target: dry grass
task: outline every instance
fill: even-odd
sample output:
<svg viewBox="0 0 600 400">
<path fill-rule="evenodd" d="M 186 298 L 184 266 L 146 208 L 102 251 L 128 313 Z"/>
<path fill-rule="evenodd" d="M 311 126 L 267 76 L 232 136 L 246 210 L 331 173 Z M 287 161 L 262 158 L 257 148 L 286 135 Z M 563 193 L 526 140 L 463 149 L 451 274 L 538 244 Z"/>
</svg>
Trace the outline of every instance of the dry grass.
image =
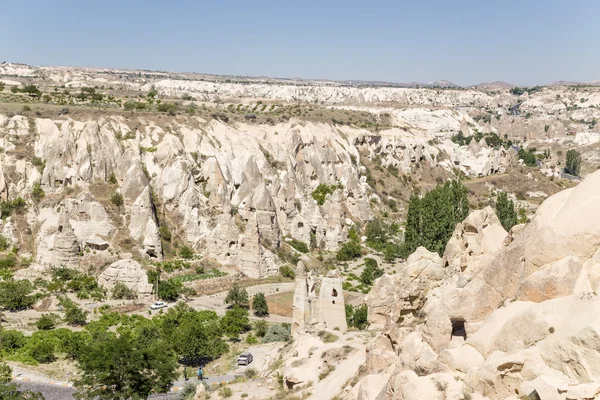
<svg viewBox="0 0 600 400">
<path fill-rule="evenodd" d="M 292 317 L 293 309 L 293 300 L 294 292 L 286 292 L 284 293 L 280 293 L 268 296 L 266 296 L 267 303 L 269 310 L 269 314 L 279 315 L 288 317 Z"/>
</svg>

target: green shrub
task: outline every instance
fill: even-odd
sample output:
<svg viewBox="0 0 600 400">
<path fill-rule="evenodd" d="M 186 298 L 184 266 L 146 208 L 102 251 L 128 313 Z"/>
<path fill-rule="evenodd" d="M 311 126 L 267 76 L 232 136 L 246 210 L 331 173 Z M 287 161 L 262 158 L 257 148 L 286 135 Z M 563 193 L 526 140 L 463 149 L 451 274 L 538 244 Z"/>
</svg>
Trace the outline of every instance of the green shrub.
<svg viewBox="0 0 600 400">
<path fill-rule="evenodd" d="M 36 182 L 33 184 L 32 191 L 32 198 L 35 202 L 39 202 L 40 200 L 44 198 L 45 194 L 44 190 L 42 189 L 41 184 L 40 182 Z"/>
<path fill-rule="evenodd" d="M 308 253 L 309 249 L 306 243 L 296 239 L 293 238 L 287 243 L 296 250 L 302 253 Z"/>
<path fill-rule="evenodd" d="M 138 295 L 135 291 L 129 288 L 128 286 L 121 282 L 119 282 L 115 284 L 115 285 L 112 292 L 112 298 L 115 299 L 125 299 L 130 300 L 137 299 Z"/>
<path fill-rule="evenodd" d="M 369 325 L 368 320 L 368 309 L 365 303 L 361 305 L 353 307 L 351 304 L 345 304 L 346 320 L 349 327 L 354 327 L 361 330 L 365 329 Z"/>
<path fill-rule="evenodd" d="M 521 149 L 518 151 L 518 155 L 519 159 L 523 160 L 526 165 L 529 166 L 536 166 L 537 164 L 537 160 L 533 150 L 529 150 Z"/>
<path fill-rule="evenodd" d="M 108 181 L 111 184 L 116 185 L 118 182 L 115 174 L 114 172 L 110 174 Z"/>
<path fill-rule="evenodd" d="M 232 396 L 233 394 L 231 387 L 223 386 L 219 391 L 219 395 L 224 398 L 228 398 Z"/>
<path fill-rule="evenodd" d="M 159 227 L 159 234 L 162 240 L 169 242 L 172 240 L 172 236 L 170 231 L 167 226 L 163 226 L 165 225 Z"/>
<path fill-rule="evenodd" d="M 157 109 L 159 112 L 170 113 L 168 114 L 173 115 L 176 113 L 177 109 L 177 105 L 173 103 L 162 103 L 157 105 Z"/>
<path fill-rule="evenodd" d="M 22 332 L 14 330 L 0 330 L 0 342 L 2 345 L 2 351 L 10 355 L 15 353 L 26 345 L 27 339 Z"/>
<path fill-rule="evenodd" d="M 51 314 L 53 313 L 47 314 L 43 313 L 41 317 L 36 321 L 36 327 L 40 330 L 50 330 L 55 329 L 58 318 L 59 317 L 55 314 Z"/>
<path fill-rule="evenodd" d="M 115 192 L 111 197 L 111 202 L 118 207 L 119 207 L 123 206 L 124 202 L 124 199 L 121 193 Z"/>
<path fill-rule="evenodd" d="M 318 185 L 318 186 L 311 194 L 313 198 L 317 203 L 319 205 L 323 205 L 328 194 L 332 194 L 337 189 L 337 185 L 329 185 L 322 183 Z"/>
<path fill-rule="evenodd" d="M 42 363 L 50 363 L 56 360 L 55 349 L 54 341 L 53 341 L 48 338 L 31 338 L 28 342 L 25 348 L 26 353 L 37 362 Z"/>
<path fill-rule="evenodd" d="M 21 213 L 26 207 L 26 202 L 22 197 L 18 197 L 10 201 L 4 201 L 0 202 L 0 215 L 2 219 L 4 219 L 12 215 L 14 211 Z"/>
<path fill-rule="evenodd" d="M 254 328 L 256 335 L 257 336 L 263 338 L 267 332 L 269 328 L 269 324 L 264 320 L 258 320 L 254 322 Z"/>
<path fill-rule="evenodd" d="M 27 280 L 15 280 L 11 278 L 11 279 L 0 282 L 0 306 L 10 311 L 17 311 L 30 308 L 36 300 L 36 297 L 31 294 L 34 288 L 32 283 Z"/>
<path fill-rule="evenodd" d="M 245 378 L 251 379 L 256 378 L 254 377 L 258 376 L 258 372 L 256 369 L 252 368 L 248 368 L 245 372 L 244 375 L 247 377 Z"/>
<path fill-rule="evenodd" d="M 193 259 L 194 257 L 194 252 L 192 248 L 186 245 L 183 245 L 179 250 L 179 256 L 184 259 Z"/>
<path fill-rule="evenodd" d="M 294 269 L 287 265 L 284 265 L 279 268 L 279 273 L 284 277 L 290 279 L 295 279 L 295 274 L 296 276 Z"/>
<path fill-rule="evenodd" d="M 64 321 L 68 324 L 72 326 L 82 326 L 86 324 L 87 313 L 80 308 L 74 305 L 70 305 L 72 306 L 67 307 L 64 318 Z"/>
<path fill-rule="evenodd" d="M 172 278 L 163 281 L 159 281 L 158 288 L 158 296 L 161 300 L 168 301 L 174 301 L 178 299 L 180 295 L 183 288 L 183 284 L 179 281 Z"/>
<path fill-rule="evenodd" d="M 361 245 L 356 241 L 352 240 L 345 243 L 341 246 L 336 254 L 337 261 L 350 261 L 360 257 L 362 255 L 361 250 Z"/>
<path fill-rule="evenodd" d="M 270 327 L 263 338 L 263 343 L 278 342 L 288 342 L 291 338 L 291 332 L 290 328 L 281 324 L 275 324 Z"/>
<path fill-rule="evenodd" d="M 360 278 L 361 282 L 367 285 L 372 285 L 375 279 L 376 279 L 383 275 L 384 272 L 383 269 L 379 268 L 376 260 L 369 258 L 365 258 L 365 266 L 361 274 Z"/>
</svg>

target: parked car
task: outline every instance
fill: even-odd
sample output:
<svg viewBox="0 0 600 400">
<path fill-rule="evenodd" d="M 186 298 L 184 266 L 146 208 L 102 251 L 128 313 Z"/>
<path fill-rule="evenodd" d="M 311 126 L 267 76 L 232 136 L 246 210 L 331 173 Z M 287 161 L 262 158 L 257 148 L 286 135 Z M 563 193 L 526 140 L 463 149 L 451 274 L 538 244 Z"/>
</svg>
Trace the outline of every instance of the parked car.
<svg viewBox="0 0 600 400">
<path fill-rule="evenodd" d="M 249 352 L 244 352 L 238 357 L 237 362 L 238 365 L 248 365 L 253 361 L 253 357 L 251 353 Z"/>
<path fill-rule="evenodd" d="M 167 304 L 164 302 L 159 302 L 161 301 L 153 303 L 150 307 L 151 310 L 156 310 L 161 309 L 167 307 Z"/>
</svg>

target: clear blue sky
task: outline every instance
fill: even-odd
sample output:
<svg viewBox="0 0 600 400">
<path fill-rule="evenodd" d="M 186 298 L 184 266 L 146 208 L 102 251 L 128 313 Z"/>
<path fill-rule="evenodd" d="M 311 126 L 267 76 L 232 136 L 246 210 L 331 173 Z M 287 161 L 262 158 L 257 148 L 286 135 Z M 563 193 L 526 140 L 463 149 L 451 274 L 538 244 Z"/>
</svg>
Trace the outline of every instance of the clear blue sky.
<svg viewBox="0 0 600 400">
<path fill-rule="evenodd" d="M 146 0 L 15 0 L 2 2 L 0 17 L 0 60 L 38 65 L 109 67 L 262 76 L 395 81 L 399 82 L 449 80 L 459 84 L 473 84 L 487 81 L 502 80 L 517 84 L 542 84 L 560 80 L 600 80 L 600 0 L 496 0 L 420 0 L 306 1 Z"/>
</svg>

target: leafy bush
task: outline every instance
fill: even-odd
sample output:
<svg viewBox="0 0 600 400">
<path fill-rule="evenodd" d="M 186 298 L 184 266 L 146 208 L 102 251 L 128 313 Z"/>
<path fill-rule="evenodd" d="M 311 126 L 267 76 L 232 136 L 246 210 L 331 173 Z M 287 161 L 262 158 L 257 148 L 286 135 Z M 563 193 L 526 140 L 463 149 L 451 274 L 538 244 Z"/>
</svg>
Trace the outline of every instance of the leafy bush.
<svg viewBox="0 0 600 400">
<path fill-rule="evenodd" d="M 168 227 L 163 225 L 159 227 L 159 234 L 162 240 L 169 242 L 172 240 L 172 236 L 170 231 Z"/>
<path fill-rule="evenodd" d="M 50 330 L 55 329 L 58 318 L 59 317 L 55 314 L 49 313 L 51 314 L 42 314 L 42 315 L 36 322 L 36 327 L 40 330 Z"/>
<path fill-rule="evenodd" d="M 66 309 L 64 320 L 66 323 L 72 326 L 82 326 L 86 324 L 87 313 L 80 308 L 74 305 L 72 305 Z"/>
<path fill-rule="evenodd" d="M 284 277 L 290 279 L 295 279 L 295 273 L 294 269 L 287 265 L 284 265 L 279 268 L 279 273 Z"/>
<path fill-rule="evenodd" d="M 11 279 L 0 282 L 0 306 L 10 311 L 17 311 L 30 308 L 36 300 L 36 297 L 31 294 L 34 288 L 32 282 L 25 280 L 15 280 L 11 278 Z"/>
<path fill-rule="evenodd" d="M 367 285 L 372 285 L 375 279 L 376 279 L 383 275 L 384 271 L 378 267 L 377 261 L 371 258 L 365 258 L 365 266 L 361 274 L 360 278 L 361 282 Z"/>
<path fill-rule="evenodd" d="M 32 198 L 35 202 L 39 202 L 45 195 L 45 193 L 41 186 L 41 182 L 36 182 L 33 184 L 32 191 Z"/>
<path fill-rule="evenodd" d="M 341 246 L 336 254 L 337 261 L 349 261 L 358 258 L 362 255 L 361 251 L 361 247 L 358 241 L 352 240 L 345 243 Z"/>
<path fill-rule="evenodd" d="M 125 299 L 130 300 L 137 299 L 138 295 L 135 291 L 129 288 L 128 286 L 121 282 L 119 282 L 115 284 L 115 285 L 112 292 L 112 298 L 115 299 Z"/>
<path fill-rule="evenodd" d="M 115 174 L 114 172 L 110 174 L 108 181 L 111 184 L 116 185 L 118 182 Z"/>
<path fill-rule="evenodd" d="M 177 109 L 177 105 L 173 103 L 162 103 L 157 105 L 157 109 L 159 112 L 170 113 L 168 114 L 173 115 L 176 113 Z"/>
<path fill-rule="evenodd" d="M 308 253 L 309 249 L 306 243 L 296 239 L 292 238 L 289 242 L 288 240 L 289 245 L 292 247 L 296 250 L 302 253 Z"/>
<path fill-rule="evenodd" d="M 264 293 L 258 293 L 253 297 L 252 304 L 252 308 L 254 312 L 255 315 L 260 317 L 264 317 L 269 315 L 269 311 L 267 302 Z"/>
<path fill-rule="evenodd" d="M 317 186 L 317 187 L 312 193 L 311 195 L 318 205 L 323 205 L 328 194 L 333 194 L 334 192 L 338 187 L 338 185 L 329 185 L 322 183 Z"/>
<path fill-rule="evenodd" d="M 400 252 L 404 258 L 413 253 L 421 245 L 430 251 L 437 252 L 441 257 L 457 223 L 465 219 L 469 212 L 469 207 L 466 188 L 459 180 L 445 182 L 426 194 L 421 198 L 413 195 L 410 200 L 405 227 L 405 241 Z"/>
<path fill-rule="evenodd" d="M 228 398 L 232 396 L 233 394 L 231 387 L 223 386 L 219 391 L 219 395 L 224 398 Z"/>
<path fill-rule="evenodd" d="M 26 202 L 22 197 L 18 197 L 10 201 L 4 201 L 0 202 L 0 218 L 4 219 L 10 216 L 14 211 L 21 212 L 26 208 Z"/>
<path fill-rule="evenodd" d="M 287 326 L 280 324 L 275 324 L 270 327 L 263 338 L 263 343 L 278 342 L 278 341 L 283 342 L 289 341 L 291 338 L 291 329 Z"/>
<path fill-rule="evenodd" d="M 256 333 L 256 336 L 260 337 L 264 337 L 267 332 L 269 328 L 269 324 L 264 320 L 258 320 L 254 322 L 254 329 Z"/>
<path fill-rule="evenodd" d="M 345 308 L 347 325 L 350 327 L 354 327 L 361 330 L 365 329 L 369 325 L 368 320 L 368 309 L 365 303 L 361 305 L 353 307 L 352 305 L 346 303 Z"/>
<path fill-rule="evenodd" d="M 124 202 L 124 199 L 121 193 L 115 192 L 111 197 L 111 202 L 118 207 L 119 207 L 123 206 Z"/>
<path fill-rule="evenodd" d="M 251 379 L 256 378 L 254 377 L 258 376 L 258 372 L 256 369 L 252 368 L 248 368 L 245 372 L 244 375 L 245 373 L 246 378 Z"/>
<path fill-rule="evenodd" d="M 179 250 L 179 256 L 183 258 L 184 259 L 193 259 L 194 255 L 194 252 L 192 248 L 186 245 L 183 245 Z"/>
</svg>

